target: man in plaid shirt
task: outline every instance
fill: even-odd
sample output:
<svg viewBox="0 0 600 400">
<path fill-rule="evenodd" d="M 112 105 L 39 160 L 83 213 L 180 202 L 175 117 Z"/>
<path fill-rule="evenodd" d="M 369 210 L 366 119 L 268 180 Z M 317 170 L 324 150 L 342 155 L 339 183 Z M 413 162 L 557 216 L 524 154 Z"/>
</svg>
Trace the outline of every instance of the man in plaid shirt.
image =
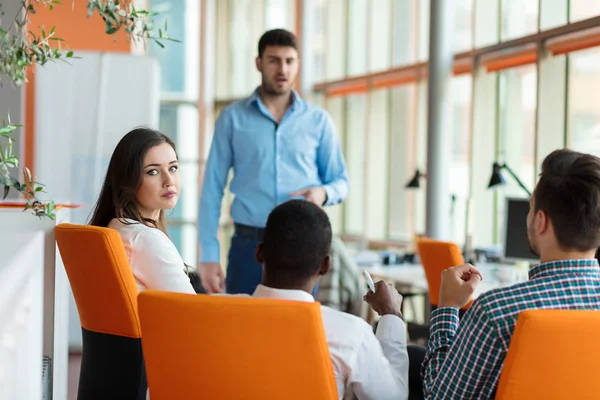
<svg viewBox="0 0 600 400">
<path fill-rule="evenodd" d="M 430 338 L 422 372 L 425 399 L 494 399 L 502 368 L 518 315 L 522 311 L 530 309 L 571 309 L 600 310 L 600 268 L 594 256 L 600 245 L 600 159 L 594 156 L 566 150 L 553 151 L 543 162 L 540 177 L 530 203 L 530 209 L 527 219 L 528 238 L 533 251 L 540 256 L 541 263 L 530 270 L 529 281 L 505 288 L 490 291 L 481 295 L 474 303 L 459 324 L 458 310 L 467 303 L 482 278 L 480 271 L 468 264 L 447 269 L 442 275 L 439 306 L 431 315 Z"/>
</svg>

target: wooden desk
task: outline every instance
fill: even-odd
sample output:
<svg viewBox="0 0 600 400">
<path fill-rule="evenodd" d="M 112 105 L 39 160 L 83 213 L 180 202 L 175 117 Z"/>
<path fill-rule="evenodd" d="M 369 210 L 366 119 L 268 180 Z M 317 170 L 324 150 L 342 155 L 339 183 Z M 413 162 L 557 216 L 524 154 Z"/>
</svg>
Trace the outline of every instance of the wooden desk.
<svg viewBox="0 0 600 400">
<path fill-rule="evenodd" d="M 428 284 L 423 267 L 419 264 L 403 264 L 391 266 L 374 265 L 367 267 L 361 267 L 370 273 L 374 281 L 382 280 L 393 283 L 400 292 L 413 292 L 422 293 L 425 297 L 425 308 L 424 319 L 427 324 L 429 320 L 429 311 L 431 307 L 428 294 Z M 519 266 L 500 264 L 482 264 L 476 266 L 481 272 L 483 276 L 483 280 L 478 286 L 474 294 L 474 299 L 486 291 L 498 288 L 510 286 L 528 280 L 528 269 Z"/>
</svg>

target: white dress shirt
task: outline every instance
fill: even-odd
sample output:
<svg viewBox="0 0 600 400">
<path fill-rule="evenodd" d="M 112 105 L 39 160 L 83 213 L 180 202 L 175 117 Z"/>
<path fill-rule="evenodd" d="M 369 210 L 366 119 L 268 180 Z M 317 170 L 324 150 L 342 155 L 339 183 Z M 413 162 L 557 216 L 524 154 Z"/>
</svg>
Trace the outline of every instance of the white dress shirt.
<svg viewBox="0 0 600 400">
<path fill-rule="evenodd" d="M 163 232 L 158 229 L 150 227 L 132 220 L 126 219 L 127 225 L 115 218 L 110 221 L 108 227 L 117 230 L 121 237 L 129 263 L 134 275 L 139 292 L 147 289 L 151 289 L 192 294 L 196 294 L 185 272 L 185 265 L 173 242 Z"/>
<path fill-rule="evenodd" d="M 339 399 L 343 399 L 346 388 L 350 387 L 360 400 L 404 400 L 408 398 L 408 374 L 409 362 L 406 341 L 406 330 L 404 322 L 398 316 L 386 315 L 380 319 L 376 334 L 374 334 L 371 326 L 361 318 L 321 305 L 324 328 L 335 375 Z M 309 293 L 299 290 L 290 290 L 274 289 L 259 284 L 252 297 L 283 299 L 299 301 L 314 302 L 314 298 Z"/>
</svg>

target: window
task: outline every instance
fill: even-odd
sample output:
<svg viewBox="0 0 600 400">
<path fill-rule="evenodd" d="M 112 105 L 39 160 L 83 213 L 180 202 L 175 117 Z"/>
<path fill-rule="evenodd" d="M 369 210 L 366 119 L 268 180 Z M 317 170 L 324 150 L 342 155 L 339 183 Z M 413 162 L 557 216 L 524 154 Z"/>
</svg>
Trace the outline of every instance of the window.
<svg viewBox="0 0 600 400">
<path fill-rule="evenodd" d="M 199 51 L 200 29 L 200 11 L 198 2 L 191 0 L 182 1 L 150 0 L 151 11 L 161 12 L 160 18 L 156 20 L 157 26 L 164 26 L 164 18 L 168 18 L 168 31 L 171 36 L 182 40 L 182 43 L 168 43 L 164 49 L 152 43 L 149 47 L 150 53 L 158 59 L 161 65 L 161 101 L 159 129 L 173 139 L 178 150 L 181 193 L 177 206 L 173 211 L 167 212 L 168 230 L 170 236 L 185 262 L 195 266 L 197 258 L 197 231 L 196 227 L 198 203 L 198 166 L 199 162 L 198 125 L 199 119 L 197 105 L 198 101 L 200 56 Z"/>
<path fill-rule="evenodd" d="M 600 48 L 592 48 L 592 49 L 576 52 L 569 55 L 569 64 L 568 123 L 568 146 L 572 149 L 589 153 L 600 156 L 600 100 L 597 94 L 600 89 Z"/>
<path fill-rule="evenodd" d="M 393 4 L 393 50 L 392 61 L 393 65 L 407 65 L 415 62 L 417 54 L 416 49 L 417 42 L 418 26 L 416 15 L 418 14 L 417 0 L 395 0 Z"/>
<path fill-rule="evenodd" d="M 449 234 L 452 241 L 459 243 L 464 243 L 466 232 L 466 213 L 470 190 L 470 140 L 471 92 L 472 80 L 470 75 L 463 75 L 452 79 L 452 112 L 451 116 L 453 137 L 451 151 L 450 172 L 451 209 Z"/>
<path fill-rule="evenodd" d="M 600 15 L 600 3 L 596 0 L 569 0 L 570 10 L 570 22 L 573 22 L 589 18 L 595 17 Z"/>
<path fill-rule="evenodd" d="M 368 0 L 348 0 L 349 13 L 347 26 L 348 34 L 347 46 L 348 46 L 347 72 L 348 76 L 359 75 L 366 73 L 367 69 L 367 28 Z"/>
<path fill-rule="evenodd" d="M 384 70 L 391 66 L 392 38 L 392 24 L 393 20 L 392 7 L 392 0 L 379 0 L 375 2 L 370 2 L 369 25 L 369 51 L 368 55 L 369 65 L 369 71 L 372 72 Z"/>
<path fill-rule="evenodd" d="M 568 8 L 568 0 L 541 0 L 540 21 L 540 29 L 545 30 L 567 24 Z"/>
<path fill-rule="evenodd" d="M 502 0 L 502 24 L 501 35 L 502 41 L 505 41 L 537 32 L 538 30 L 538 1 L 506 0 Z"/>
<path fill-rule="evenodd" d="M 475 17 L 475 36 L 474 40 L 476 49 L 477 48 L 483 47 L 495 44 L 499 42 L 499 5 L 500 0 L 473 0 L 476 2 L 475 9 L 476 14 Z"/>
<path fill-rule="evenodd" d="M 341 97 L 332 97 L 327 99 L 326 104 L 326 108 L 332 119 L 338 135 L 343 152 L 345 152 L 346 147 L 345 140 L 345 110 L 346 98 L 339 96 Z M 344 201 L 341 204 L 325 207 L 326 212 L 328 213 L 334 234 L 338 235 L 343 233 L 343 217 Z M 354 188 L 350 188 L 351 193 Z"/>
<path fill-rule="evenodd" d="M 391 115 L 389 104 L 389 90 L 385 89 L 370 91 L 369 107 L 366 111 L 368 116 L 368 126 L 366 132 L 367 139 L 366 144 L 366 160 L 365 167 L 366 175 L 365 186 L 356 189 L 366 192 L 366 218 L 365 230 L 367 237 L 375 239 L 386 239 L 388 229 L 388 197 L 387 197 L 389 182 L 388 172 L 389 156 L 389 126 Z"/>
<path fill-rule="evenodd" d="M 366 126 L 365 114 L 366 116 L 366 96 L 362 95 L 353 95 L 346 98 L 346 118 L 345 155 L 349 180 L 350 190 L 344 210 L 344 228 L 346 234 L 360 235 L 364 235 L 365 221 L 364 215 L 365 211 L 365 164 Z"/>
<path fill-rule="evenodd" d="M 478 247 L 489 246 L 494 243 L 493 232 L 494 234 L 493 223 L 489 218 L 495 214 L 494 192 L 487 188 L 492 170 L 492 163 L 495 158 L 497 131 L 497 114 L 498 78 L 497 74 L 488 74 L 482 69 L 475 74 L 474 82 L 473 107 L 473 132 L 471 154 L 471 163 L 474 167 L 471 171 L 471 193 L 467 210 L 468 231 L 471 236 L 473 246 Z"/>
<path fill-rule="evenodd" d="M 345 61 L 346 49 L 346 42 L 347 36 L 344 31 L 346 10 L 346 2 L 341 0 L 327 0 L 326 49 L 324 49 L 325 58 L 326 76 L 327 80 L 338 80 L 344 78 L 346 73 L 346 65 Z"/>
<path fill-rule="evenodd" d="M 389 239 L 396 240 L 411 240 L 414 227 L 413 213 L 414 205 L 413 199 L 414 192 L 405 188 L 406 183 L 411 179 L 417 168 L 424 168 L 424 166 L 418 166 L 414 150 L 416 146 L 417 107 L 416 105 L 417 87 L 414 83 L 391 88 L 391 106 L 389 156 L 389 197 L 388 201 L 389 219 Z"/>
<path fill-rule="evenodd" d="M 473 0 L 454 0 L 453 4 L 454 10 L 454 21 L 453 44 L 453 50 L 458 53 L 458 52 L 467 51 L 471 49 L 473 45 Z"/>
<path fill-rule="evenodd" d="M 528 189 L 532 193 L 536 181 L 534 164 L 535 158 L 534 149 L 535 131 L 536 83 L 536 70 L 535 65 L 527 65 L 522 67 L 509 69 L 500 72 L 499 99 L 499 137 L 497 149 L 497 160 L 502 163 L 506 163 Z M 502 171 L 506 178 L 506 185 L 496 188 L 497 213 L 495 242 L 499 241 L 502 236 L 505 204 L 505 199 L 510 197 L 527 198 L 527 194 L 506 171 Z"/>
</svg>

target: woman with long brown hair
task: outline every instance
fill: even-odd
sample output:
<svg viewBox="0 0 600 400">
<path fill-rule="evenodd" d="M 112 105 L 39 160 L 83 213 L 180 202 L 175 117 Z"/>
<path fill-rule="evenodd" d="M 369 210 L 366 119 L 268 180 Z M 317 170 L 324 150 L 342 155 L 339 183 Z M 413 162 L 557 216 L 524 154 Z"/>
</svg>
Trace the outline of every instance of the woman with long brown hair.
<svg viewBox="0 0 600 400">
<path fill-rule="evenodd" d="M 180 184 L 178 169 L 178 160 L 174 143 L 169 137 L 157 131 L 145 128 L 137 128 L 125 135 L 116 146 L 110 161 L 104 183 L 90 221 L 90 225 L 113 228 L 119 232 L 139 290 L 152 289 L 196 294 L 185 272 L 186 267 L 179 253 L 167 234 L 164 211 L 175 207 L 179 196 Z"/>
</svg>

